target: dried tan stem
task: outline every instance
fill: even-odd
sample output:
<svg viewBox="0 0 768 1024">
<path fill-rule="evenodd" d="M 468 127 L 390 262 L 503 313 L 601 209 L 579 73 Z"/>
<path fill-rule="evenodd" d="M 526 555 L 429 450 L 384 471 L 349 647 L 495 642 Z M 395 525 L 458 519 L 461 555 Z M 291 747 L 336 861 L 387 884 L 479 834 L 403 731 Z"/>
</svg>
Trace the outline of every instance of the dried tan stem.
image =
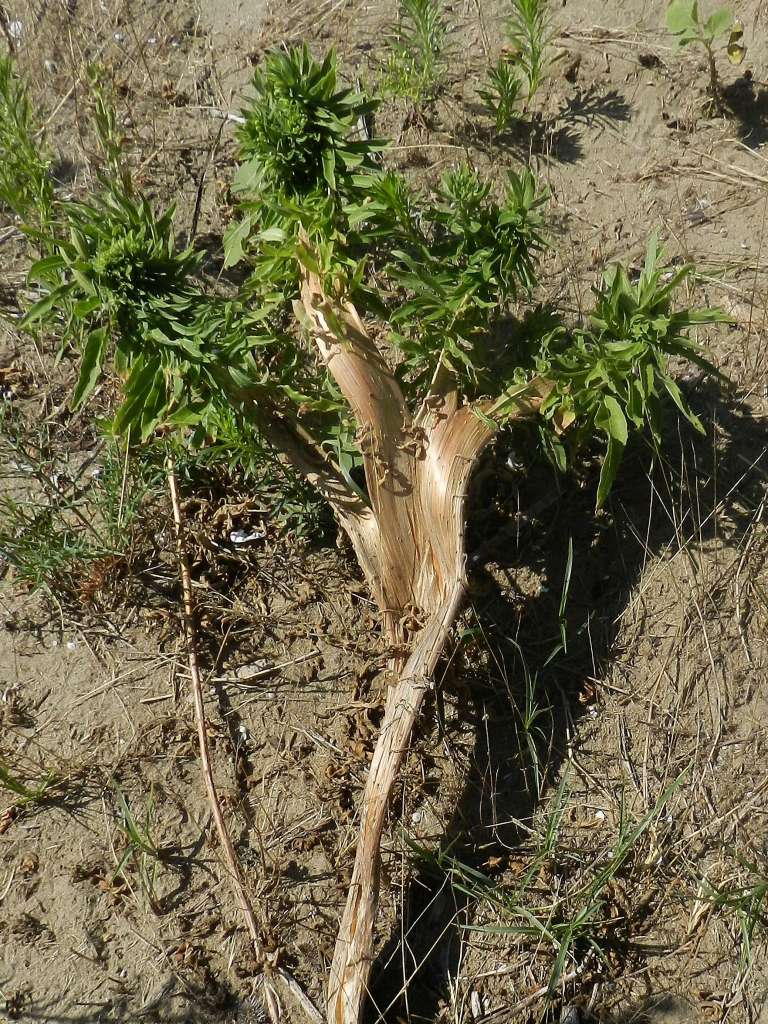
<svg viewBox="0 0 768 1024">
<path fill-rule="evenodd" d="M 377 554 L 380 570 L 377 577 L 370 580 L 375 598 L 384 612 L 394 619 L 402 615 L 405 608 L 414 603 L 413 583 L 418 568 L 419 546 L 412 511 L 412 493 L 417 439 L 411 435 L 410 415 L 398 382 L 365 329 L 354 307 L 348 302 L 332 302 L 325 296 L 318 275 L 304 270 L 302 285 L 302 304 L 320 355 L 355 416 L 371 506 L 378 523 Z"/>
<path fill-rule="evenodd" d="M 422 631 L 400 677 L 390 690 L 381 731 L 373 757 L 363 797 L 361 831 L 345 910 L 342 919 L 329 979 L 328 1024 L 346 1024 L 360 1020 L 366 997 L 372 957 L 375 919 L 378 905 L 381 839 L 391 790 L 408 748 L 411 733 L 433 673 L 463 599 L 464 585 L 459 581 Z"/>
<path fill-rule="evenodd" d="M 327 1011 L 329 1024 L 359 1024 L 365 1003 L 374 946 L 374 925 L 378 901 L 381 840 L 390 793 L 406 752 L 425 692 L 460 608 L 465 588 L 464 514 L 469 481 L 479 455 L 495 434 L 492 403 L 460 407 L 454 374 L 443 363 L 438 366 L 425 401 L 412 419 L 396 379 L 349 302 L 328 300 L 318 276 L 304 268 L 302 284 L 303 320 L 309 322 L 319 352 L 357 420 L 373 521 L 369 533 L 361 534 L 356 521 L 345 523 L 382 613 L 389 639 L 397 644 L 409 641 L 403 615 L 409 609 L 426 619 L 403 666 L 404 656 L 392 658 L 396 679 L 388 696 L 382 728 L 363 793 L 360 834 L 349 892 L 331 968 Z M 521 418 L 532 415 L 552 385 L 538 380 L 503 400 L 505 415 Z"/>
</svg>

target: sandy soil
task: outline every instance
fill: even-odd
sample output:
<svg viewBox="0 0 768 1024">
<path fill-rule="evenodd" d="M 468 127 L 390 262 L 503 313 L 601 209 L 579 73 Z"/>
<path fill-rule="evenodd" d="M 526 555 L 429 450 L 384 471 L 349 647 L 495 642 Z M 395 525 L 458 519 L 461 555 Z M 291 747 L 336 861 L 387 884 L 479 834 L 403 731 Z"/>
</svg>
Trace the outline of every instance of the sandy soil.
<svg viewBox="0 0 768 1024">
<path fill-rule="evenodd" d="M 426 184 L 464 155 L 493 176 L 529 157 L 551 190 L 552 249 L 544 264 L 544 291 L 574 311 L 589 307 L 590 287 L 611 259 L 639 268 L 649 232 L 658 227 L 672 257 L 698 266 L 692 299 L 725 308 L 730 321 L 706 335 L 713 359 L 732 383 L 722 388 L 685 369 L 684 384 L 708 436 L 673 425 L 660 465 L 641 444 L 632 452 L 606 512 L 593 515 L 594 475 L 554 487 L 546 473 L 479 480 L 469 546 L 476 566 L 457 648 L 414 744 L 386 837 L 381 921 L 373 997 L 388 1020 L 515 1023 L 543 1019 L 679 1022 L 768 1022 L 767 895 L 758 910 L 746 961 L 744 903 L 716 907 L 714 897 L 768 880 L 768 671 L 765 497 L 767 389 L 765 220 L 768 206 L 768 9 L 754 0 L 739 5 L 749 52 L 742 68 L 722 67 L 731 114 L 704 117 L 705 64 L 670 45 L 660 2 L 566 0 L 555 11 L 558 58 L 535 106 L 541 117 L 499 140 L 477 106 L 477 83 L 502 44 L 496 3 L 448 4 L 457 26 L 448 90 L 423 122 L 394 102 L 381 111 L 381 130 L 396 139 L 396 162 Z M 23 590 L 8 571 L 0 589 L 0 757 L 26 779 L 54 774 L 46 799 L 24 806 L 0 788 L 0 1019 L 33 1021 L 252 1021 L 264 1019 L 250 989 L 254 965 L 216 844 L 200 778 L 187 674 L 173 601 L 73 619 Z M 203 625 L 209 627 L 206 696 L 216 775 L 268 949 L 319 1006 L 353 855 L 357 802 L 383 707 L 375 616 L 346 549 L 295 545 L 268 529 L 265 539 L 230 576 L 202 572 Z M 19 60 L 50 117 L 49 133 L 77 189 L 90 175 L 73 74 L 96 58 L 113 71 L 132 153 L 151 194 L 178 197 L 182 222 L 202 195 L 199 232 L 216 264 L 227 219 L 234 144 L 221 114 L 235 110 L 253 65 L 270 45 L 307 38 L 317 53 L 335 43 L 351 75 L 370 81 L 395 5 L 386 3 L 136 2 L 17 3 Z M 530 889 L 532 905 L 577 913 L 580 893 L 610 857 L 625 821 L 653 817 L 596 908 L 551 1000 L 543 999 L 555 952 L 544 941 L 481 929 L 508 921 L 498 907 L 451 887 L 434 858 L 441 851 L 508 888 L 523 875 L 555 810 L 561 819 L 558 846 Z M 23 367 L 25 409 L 47 417 L 63 406 L 70 371 L 32 353 L 5 327 L 3 364 Z M 148 817 L 161 857 L 124 856 L 123 798 L 140 821 Z M 575 552 L 567 607 L 568 651 L 549 666 L 570 538 Z M 9 291 L 22 286 L 23 271 L 18 240 L 3 238 Z M 525 733 L 526 677 L 538 717 Z M 173 599 L 171 553 L 163 584 Z M 285 996 L 286 1019 L 304 1019 Z M 656 801 L 677 780 L 662 809 Z"/>
</svg>

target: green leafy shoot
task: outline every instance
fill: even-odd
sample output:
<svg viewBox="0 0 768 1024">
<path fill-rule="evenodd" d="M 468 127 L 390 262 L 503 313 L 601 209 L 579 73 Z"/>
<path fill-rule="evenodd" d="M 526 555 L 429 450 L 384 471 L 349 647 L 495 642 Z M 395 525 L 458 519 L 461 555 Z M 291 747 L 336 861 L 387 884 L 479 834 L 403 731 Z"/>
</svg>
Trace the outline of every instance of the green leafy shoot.
<svg viewBox="0 0 768 1024">
<path fill-rule="evenodd" d="M 701 427 L 667 369 L 667 360 L 680 355 L 712 370 L 687 332 L 721 317 L 717 311 L 673 310 L 671 298 L 690 268 L 664 276 L 660 246 L 652 239 L 643 273 L 635 284 L 621 267 L 611 268 L 595 293 L 595 311 L 587 323 L 567 324 L 556 313 L 532 306 L 539 258 L 546 245 L 542 214 L 546 198 L 529 169 L 509 173 L 498 193 L 466 163 L 447 170 L 437 186 L 425 194 L 379 163 L 377 152 L 385 145 L 362 134 L 359 122 L 373 110 L 374 102 L 338 85 L 334 55 L 317 62 L 304 47 L 268 56 L 254 78 L 255 98 L 238 133 L 242 161 L 236 176 L 241 215 L 224 240 L 228 263 L 247 260 L 252 272 L 239 294 L 229 300 L 207 293 L 197 276 L 201 254 L 175 247 L 172 209 L 157 213 L 147 199 L 130 191 L 116 171 L 88 203 L 61 203 L 62 237 L 48 239 L 49 255 L 34 265 L 29 275 L 46 293 L 27 313 L 22 326 L 44 325 L 60 334 L 81 360 L 73 406 L 82 406 L 111 366 L 124 383 L 112 429 L 141 441 L 161 427 L 180 430 L 197 449 L 239 431 L 263 437 L 300 438 L 337 469 L 353 493 L 366 498 L 358 482 L 362 459 L 355 417 L 305 335 L 285 327 L 294 319 L 302 267 L 318 273 L 327 294 L 382 322 L 384 346 L 409 402 L 422 402 L 437 371 L 451 375 L 462 401 L 472 402 L 477 414 L 502 425 L 537 381 L 548 381 L 540 422 L 542 444 L 561 469 L 575 450 L 597 432 L 607 444 L 597 503 L 604 503 L 632 429 L 648 424 L 658 437 L 662 394 L 667 396 L 695 426 Z"/>
<path fill-rule="evenodd" d="M 704 357 L 699 346 L 688 336 L 689 329 L 725 320 L 722 310 L 673 309 L 672 296 L 693 270 L 689 265 L 667 273 L 663 264 L 663 251 L 655 235 L 649 240 L 644 268 L 634 285 L 622 266 L 612 266 L 605 273 L 601 285 L 595 289 L 595 307 L 588 325 L 575 331 L 572 345 L 566 350 L 556 343 L 551 345 L 556 388 L 543 405 L 544 416 L 550 416 L 556 433 L 574 424 L 571 441 L 578 443 L 579 435 L 595 430 L 603 435 L 607 446 L 598 489 L 598 506 L 604 503 L 622 459 L 630 427 L 640 428 L 647 423 L 657 444 L 661 438 L 662 396 L 669 398 L 696 430 L 703 433 L 703 427 L 668 370 L 669 358 L 681 357 L 717 376 L 717 371 Z"/>
<path fill-rule="evenodd" d="M 254 95 L 242 112 L 244 120 L 237 132 L 242 164 L 235 181 L 235 187 L 247 193 L 265 187 L 291 200 L 313 194 L 331 194 L 350 185 L 353 175 L 372 168 L 372 154 L 381 146 L 359 135 L 361 123 L 375 110 L 376 103 L 338 85 L 336 57 L 331 51 L 320 64 L 314 60 L 306 45 L 285 52 L 273 52 L 267 55 L 263 69 L 256 69 L 251 84 Z"/>
<path fill-rule="evenodd" d="M 666 13 L 666 25 L 669 32 L 675 36 L 680 47 L 697 44 L 703 49 L 706 55 L 710 80 L 709 87 L 711 104 L 718 113 L 723 111 L 723 100 L 715 55 L 715 47 L 721 43 L 725 43 L 730 63 L 738 64 L 743 61 L 746 51 L 742 41 L 743 29 L 741 22 L 735 21 L 731 10 L 725 6 L 717 8 L 704 20 L 700 14 L 697 0 L 671 0 Z"/>
<path fill-rule="evenodd" d="M 511 0 L 511 7 L 506 22 L 506 33 L 510 46 L 510 57 L 517 63 L 525 78 L 527 86 L 527 103 L 531 102 L 538 90 L 546 72 L 546 53 L 554 37 L 548 0 Z"/>
<path fill-rule="evenodd" d="M 516 104 L 521 86 L 521 81 L 517 73 L 514 62 L 506 55 L 500 55 L 496 65 L 489 68 L 486 88 L 480 90 L 479 94 L 495 123 L 497 133 L 502 134 L 507 132 L 517 117 Z"/>
<path fill-rule="evenodd" d="M 450 31 L 443 0 L 400 0 L 397 20 L 390 42 L 390 52 L 387 59 L 381 84 L 381 93 L 411 100 L 415 104 L 429 103 L 434 100 L 441 90 L 447 70 L 448 44 Z"/>
<path fill-rule="evenodd" d="M 24 225 L 39 232 L 50 230 L 53 214 L 54 188 L 51 173 L 51 158 L 39 141 L 41 131 L 35 125 L 26 88 L 18 78 L 10 57 L 0 57 L 0 202 L 15 214 Z"/>
<path fill-rule="evenodd" d="M 89 91 L 92 108 L 92 115 L 95 132 L 106 166 L 106 177 L 120 182 L 126 192 L 130 193 L 132 189 L 130 174 L 124 160 L 123 151 L 124 141 L 123 134 L 119 127 L 115 108 L 109 97 L 105 68 L 95 64 L 88 67 Z"/>
</svg>

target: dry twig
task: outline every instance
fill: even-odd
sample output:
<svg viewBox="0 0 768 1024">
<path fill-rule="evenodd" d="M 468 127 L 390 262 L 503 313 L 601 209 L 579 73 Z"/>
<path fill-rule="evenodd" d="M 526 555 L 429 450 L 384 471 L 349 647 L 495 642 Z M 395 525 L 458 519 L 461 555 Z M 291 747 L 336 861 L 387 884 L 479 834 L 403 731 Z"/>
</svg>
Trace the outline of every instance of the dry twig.
<svg viewBox="0 0 768 1024">
<path fill-rule="evenodd" d="M 209 747 L 205 725 L 205 714 L 197 651 L 193 592 L 186 548 L 184 542 L 184 527 L 173 461 L 170 457 L 167 463 L 167 474 L 175 527 L 180 577 L 182 586 L 184 631 L 191 680 L 203 775 L 211 809 L 233 887 L 251 939 L 256 958 L 266 969 L 270 969 L 269 959 L 261 943 L 256 918 L 246 891 L 241 867 L 223 816 L 211 768 Z M 292 976 L 281 968 L 275 971 L 313 1022 L 322 1022 L 322 1016 Z M 267 1010 L 273 1024 L 279 1024 L 281 1016 L 280 1006 L 272 980 L 265 971 L 261 976 Z"/>
</svg>

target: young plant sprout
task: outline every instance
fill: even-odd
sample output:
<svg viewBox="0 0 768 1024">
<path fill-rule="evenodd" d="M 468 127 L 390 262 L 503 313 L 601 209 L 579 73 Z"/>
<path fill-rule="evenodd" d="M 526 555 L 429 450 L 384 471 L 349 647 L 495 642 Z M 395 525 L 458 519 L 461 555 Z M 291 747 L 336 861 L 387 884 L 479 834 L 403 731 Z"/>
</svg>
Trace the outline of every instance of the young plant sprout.
<svg viewBox="0 0 768 1024">
<path fill-rule="evenodd" d="M 515 106 L 521 86 L 521 81 L 518 75 L 513 61 L 507 55 L 501 55 L 495 66 L 491 66 L 488 70 L 488 79 L 486 88 L 478 92 L 480 96 L 495 122 L 496 131 L 501 134 L 508 130 L 517 115 Z"/>
<path fill-rule="evenodd" d="M 124 383 L 113 426 L 138 442 L 161 426 L 185 432 L 193 445 L 209 441 L 226 418 L 267 439 L 321 493 L 349 538 L 376 603 L 391 652 L 385 714 L 362 798 L 361 834 L 328 985 L 328 1020 L 336 1024 L 359 1022 L 368 990 L 379 886 L 380 844 L 389 798 L 421 706 L 466 595 L 465 519 L 467 493 L 477 461 L 502 428 L 524 421 L 535 422 L 542 445 L 563 466 L 596 435 L 606 443 L 596 502 L 605 502 L 632 428 L 661 432 L 661 397 L 668 396 L 697 429 L 701 426 L 669 372 L 668 359 L 679 356 L 711 369 L 688 331 L 721 318 L 716 310 L 676 309 L 674 299 L 690 268 L 664 274 L 661 247 L 653 237 L 637 281 L 615 266 L 596 288 L 594 313 L 579 323 L 532 305 L 539 256 L 546 246 L 542 216 L 546 198 L 529 170 L 509 171 L 499 196 L 467 163 L 448 169 L 433 192 L 420 192 L 386 165 L 386 142 L 359 136 L 359 123 L 376 102 L 340 85 L 333 53 L 318 63 L 305 46 L 269 55 L 257 73 L 239 132 L 240 164 L 234 180 L 240 214 L 224 238 L 227 263 L 245 262 L 250 274 L 232 299 L 210 294 L 196 276 L 201 254 L 174 245 L 173 210 L 161 212 L 113 173 L 86 203 L 56 199 L 44 257 L 29 272 L 44 293 L 23 318 L 26 330 L 58 330 L 81 363 L 72 405 L 86 403 L 103 373 L 114 371 Z"/>
<path fill-rule="evenodd" d="M 381 85 L 382 92 L 408 99 L 417 104 L 427 103 L 434 99 L 439 91 L 447 70 L 447 50 L 450 27 L 445 14 L 443 0 L 400 0 L 397 21 L 392 32 L 389 52 Z"/>
<path fill-rule="evenodd" d="M 668 31 L 676 37 L 680 48 L 694 43 L 700 45 L 706 54 L 710 81 L 709 86 L 711 104 L 716 112 L 723 112 L 723 100 L 715 54 L 715 47 L 725 42 L 728 57 L 732 64 L 740 64 L 744 59 L 746 48 L 743 43 L 743 27 L 741 22 L 734 20 L 732 12 L 726 7 L 717 8 L 705 21 L 701 18 L 698 7 L 698 0 L 672 0 L 667 9 L 666 22 Z"/>
<path fill-rule="evenodd" d="M 538 90 L 546 71 L 546 52 L 553 38 L 551 14 L 547 0 L 512 0 L 506 24 L 506 34 L 509 41 L 508 56 L 518 64 L 526 81 L 527 89 L 526 103 L 530 103 Z"/>
</svg>

